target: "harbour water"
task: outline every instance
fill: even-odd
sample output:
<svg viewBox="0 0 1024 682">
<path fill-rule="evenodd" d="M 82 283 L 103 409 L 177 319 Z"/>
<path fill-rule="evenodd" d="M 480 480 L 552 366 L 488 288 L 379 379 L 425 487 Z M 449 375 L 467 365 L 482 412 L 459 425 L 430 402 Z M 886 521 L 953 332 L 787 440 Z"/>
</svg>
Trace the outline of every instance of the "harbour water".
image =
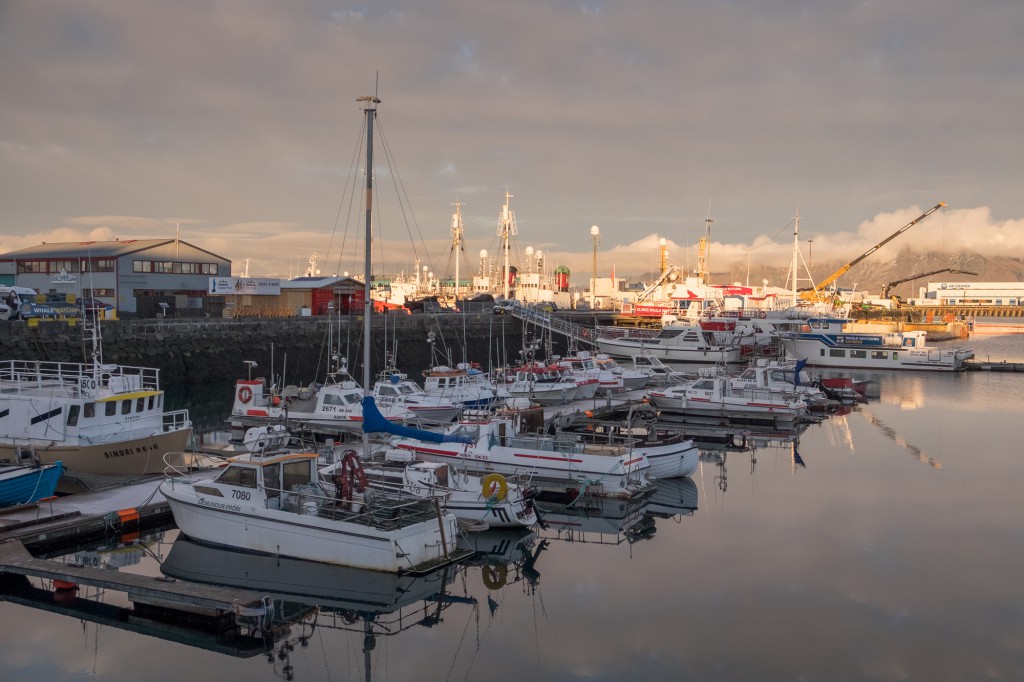
<svg viewBox="0 0 1024 682">
<path fill-rule="evenodd" d="M 181 541 L 173 528 L 127 547 L 82 549 L 71 557 L 83 563 L 158 576 L 163 562 L 245 585 L 257 575 L 274 575 L 282 592 L 318 591 L 305 602 L 321 605 L 258 647 L 144 627 L 131 618 L 63 614 L 68 604 L 52 599 L 46 608 L 0 600 L 5 645 L 0 648 L 0 674 L 4 680 L 387 680 L 391 681 L 482 680 L 1017 680 L 1024 679 L 1024 418 L 1024 374 L 979 371 L 956 374 L 906 372 L 874 375 L 880 397 L 810 427 L 794 442 L 764 443 L 751 452 L 707 453 L 691 482 L 670 485 L 652 507 L 631 508 L 615 503 L 582 516 L 548 508 L 548 527 L 531 536 L 486 536 L 476 540 L 494 550 L 492 556 L 433 579 L 436 584 L 381 585 L 363 576 L 313 577 L 295 566 L 254 564 L 252 557 L 203 553 Z M 967 341 L 981 359 L 1024 362 L 1024 335 L 976 337 Z M 124 594 L 82 587 L 77 598 L 93 597 L 112 609 L 131 606 Z M 376 597 L 359 601 L 350 590 L 364 581 Z M 197 405 L 210 414 L 219 409 L 213 398 Z"/>
</svg>

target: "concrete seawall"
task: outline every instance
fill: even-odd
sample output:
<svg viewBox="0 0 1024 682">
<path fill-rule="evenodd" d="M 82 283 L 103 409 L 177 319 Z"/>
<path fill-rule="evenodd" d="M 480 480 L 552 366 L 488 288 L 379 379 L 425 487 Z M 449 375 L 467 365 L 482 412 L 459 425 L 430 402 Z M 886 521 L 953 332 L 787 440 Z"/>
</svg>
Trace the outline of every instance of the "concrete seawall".
<svg viewBox="0 0 1024 682">
<path fill-rule="evenodd" d="M 325 317 L 224 320 L 122 320 L 101 323 L 103 360 L 107 363 L 159 368 L 164 387 L 230 384 L 248 374 L 244 359 L 259 363 L 252 377 L 285 374 L 285 383 L 303 384 L 324 378 L 333 348 L 349 359 L 349 370 L 358 380 L 361 370 L 362 346 L 362 316 L 352 316 L 330 321 Z M 481 313 L 436 315 L 387 315 L 373 318 L 372 369 L 374 375 L 385 367 L 385 349 L 397 353 L 397 367 L 419 381 L 423 370 L 431 366 L 431 346 L 427 336 L 433 331 L 438 363 L 443 361 L 445 347 L 454 363 L 465 359 L 481 363 L 485 368 L 503 358 L 514 362 L 522 345 L 522 323 L 513 317 Z M 0 322 L 0 360 L 35 360 L 81 362 L 89 360 L 89 345 L 81 327 L 54 321 L 30 328 L 25 322 Z M 563 339 L 556 339 L 556 352 L 564 348 Z"/>
</svg>

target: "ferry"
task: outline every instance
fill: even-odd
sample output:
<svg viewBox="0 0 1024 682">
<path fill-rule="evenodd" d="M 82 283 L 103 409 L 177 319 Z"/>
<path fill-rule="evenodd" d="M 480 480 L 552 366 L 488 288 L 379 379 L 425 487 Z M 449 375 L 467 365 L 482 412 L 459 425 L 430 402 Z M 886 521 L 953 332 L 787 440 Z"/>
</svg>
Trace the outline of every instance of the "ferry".
<svg viewBox="0 0 1024 682">
<path fill-rule="evenodd" d="M 822 317 L 808 319 L 791 331 L 780 331 L 781 341 L 788 355 L 806 360 L 809 366 L 851 369 L 960 371 L 966 368 L 964 363 L 974 357 L 974 351 L 962 348 L 945 349 L 927 345 L 925 331 L 912 331 L 877 333 L 846 333 L 844 327 L 850 318 Z"/>
</svg>

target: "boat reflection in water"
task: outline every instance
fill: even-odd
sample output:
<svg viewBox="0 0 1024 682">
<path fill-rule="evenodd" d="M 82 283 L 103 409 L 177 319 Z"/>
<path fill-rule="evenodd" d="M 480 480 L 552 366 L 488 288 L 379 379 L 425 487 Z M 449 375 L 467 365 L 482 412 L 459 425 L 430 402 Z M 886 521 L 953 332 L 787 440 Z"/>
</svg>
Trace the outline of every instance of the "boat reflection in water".
<svg viewBox="0 0 1024 682">
<path fill-rule="evenodd" d="M 466 563 L 480 568 L 482 584 L 490 591 L 499 590 L 507 585 L 523 582 L 527 592 L 531 593 L 538 585 L 540 574 L 535 565 L 540 555 L 548 546 L 549 540 L 539 540 L 537 531 L 516 529 L 490 530 L 460 536 L 459 547 L 472 551 L 473 555 Z M 491 598 L 488 594 L 489 604 Z"/>
<path fill-rule="evenodd" d="M 671 479 L 664 479 L 657 482 L 656 488 L 649 500 L 645 511 L 649 515 L 661 518 L 670 518 L 678 516 L 692 516 L 698 508 L 698 489 L 696 483 L 688 477 Z"/>
</svg>

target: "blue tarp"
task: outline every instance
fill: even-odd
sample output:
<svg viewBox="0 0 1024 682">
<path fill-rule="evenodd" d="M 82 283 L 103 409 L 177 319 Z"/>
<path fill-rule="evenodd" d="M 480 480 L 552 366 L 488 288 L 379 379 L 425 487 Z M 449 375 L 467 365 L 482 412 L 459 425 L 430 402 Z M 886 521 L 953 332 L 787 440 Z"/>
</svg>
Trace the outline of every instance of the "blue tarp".
<svg viewBox="0 0 1024 682">
<path fill-rule="evenodd" d="M 472 443 L 472 439 L 467 436 L 449 436 L 445 434 L 403 426 L 390 421 L 383 417 L 376 405 L 373 396 L 365 396 L 362 401 L 363 421 L 362 425 L 364 433 L 385 433 L 435 443 Z"/>
</svg>

